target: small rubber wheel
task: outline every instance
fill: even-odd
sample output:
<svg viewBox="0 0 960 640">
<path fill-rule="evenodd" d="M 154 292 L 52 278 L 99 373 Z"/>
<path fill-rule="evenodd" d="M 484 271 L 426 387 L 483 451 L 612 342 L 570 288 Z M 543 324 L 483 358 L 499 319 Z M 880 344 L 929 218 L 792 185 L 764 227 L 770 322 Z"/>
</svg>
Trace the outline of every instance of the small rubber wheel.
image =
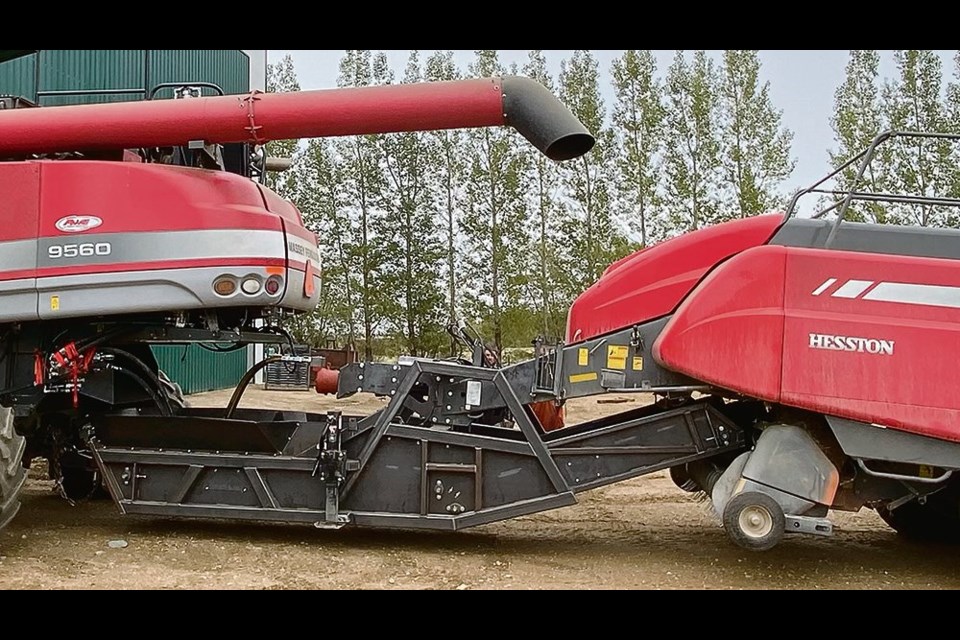
<svg viewBox="0 0 960 640">
<path fill-rule="evenodd" d="M 723 512 L 723 520 L 724 528 L 731 540 L 739 546 L 752 551 L 767 551 L 776 546 L 785 535 L 785 516 L 779 504 L 771 496 L 758 492 L 745 492 L 737 495 L 730 499 Z"/>
</svg>

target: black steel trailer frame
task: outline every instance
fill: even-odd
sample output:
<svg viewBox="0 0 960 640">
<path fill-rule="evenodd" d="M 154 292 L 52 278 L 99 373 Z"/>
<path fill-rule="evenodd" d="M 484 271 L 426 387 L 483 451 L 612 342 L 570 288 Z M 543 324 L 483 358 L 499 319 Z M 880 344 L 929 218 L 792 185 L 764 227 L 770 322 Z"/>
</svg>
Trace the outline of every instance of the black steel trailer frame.
<svg viewBox="0 0 960 640">
<path fill-rule="evenodd" d="M 341 374 L 341 389 L 366 381 L 390 402 L 370 417 L 245 409 L 186 409 L 171 417 L 138 409 L 94 419 L 86 439 L 106 486 L 122 514 L 227 519 L 310 524 L 320 528 L 363 527 L 458 530 L 576 504 L 577 493 L 719 455 L 733 458 L 747 447 L 745 433 L 715 399 L 688 402 L 673 408 L 660 403 L 553 432 L 545 432 L 527 406 L 538 397 L 535 377 L 543 375 L 543 365 L 564 356 L 563 349 L 514 369 L 487 369 L 454 362 L 418 360 L 392 365 L 355 364 Z M 481 422 L 465 420 L 472 406 L 456 420 L 418 414 L 415 409 L 430 406 L 452 415 L 454 407 L 443 400 L 478 393 L 486 396 Z"/>
</svg>

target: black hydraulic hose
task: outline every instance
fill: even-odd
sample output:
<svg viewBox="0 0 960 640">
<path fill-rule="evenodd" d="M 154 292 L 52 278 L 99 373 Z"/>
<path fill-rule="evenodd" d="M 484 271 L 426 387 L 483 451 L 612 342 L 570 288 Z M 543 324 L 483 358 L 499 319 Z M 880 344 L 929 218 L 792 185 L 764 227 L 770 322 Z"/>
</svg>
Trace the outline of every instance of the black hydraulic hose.
<svg viewBox="0 0 960 640">
<path fill-rule="evenodd" d="M 150 396 L 156 404 L 158 409 L 163 417 L 171 417 L 173 413 L 170 408 L 165 395 L 162 399 L 156 392 L 143 378 L 132 371 L 123 367 L 114 364 L 110 366 L 113 370 L 128 376 L 140 385 Z"/>
<path fill-rule="evenodd" d="M 269 365 L 283 360 L 283 356 L 273 356 L 262 361 L 249 370 L 240 381 L 230 400 L 225 413 L 225 419 L 232 419 L 234 413 L 251 381 L 253 380 L 257 373 Z"/>
<path fill-rule="evenodd" d="M 156 389 L 161 389 L 163 385 L 159 378 L 148 365 L 131 353 L 122 349 L 110 348 L 100 348 L 99 352 L 122 358 L 134 365 L 147 379 L 154 383 Z M 165 392 L 162 396 L 166 409 L 166 415 L 171 415 L 175 412 L 169 401 L 169 398 Z"/>
</svg>

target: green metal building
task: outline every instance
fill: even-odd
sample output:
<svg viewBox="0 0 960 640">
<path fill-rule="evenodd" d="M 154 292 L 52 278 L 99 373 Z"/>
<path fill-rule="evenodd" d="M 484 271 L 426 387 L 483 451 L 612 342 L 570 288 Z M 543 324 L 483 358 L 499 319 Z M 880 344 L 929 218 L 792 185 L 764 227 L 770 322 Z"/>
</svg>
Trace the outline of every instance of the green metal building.
<svg viewBox="0 0 960 640">
<path fill-rule="evenodd" d="M 0 95 L 19 96 L 41 106 L 167 98 L 172 97 L 173 85 L 208 83 L 220 88 L 226 94 L 239 94 L 266 89 L 267 50 L 0 50 Z M 252 349 L 229 353 L 217 353 L 192 345 L 188 347 L 155 347 L 154 351 L 161 368 L 189 394 L 235 386 L 253 360 Z M 204 89 L 205 96 L 219 93 L 215 88 Z"/>
</svg>

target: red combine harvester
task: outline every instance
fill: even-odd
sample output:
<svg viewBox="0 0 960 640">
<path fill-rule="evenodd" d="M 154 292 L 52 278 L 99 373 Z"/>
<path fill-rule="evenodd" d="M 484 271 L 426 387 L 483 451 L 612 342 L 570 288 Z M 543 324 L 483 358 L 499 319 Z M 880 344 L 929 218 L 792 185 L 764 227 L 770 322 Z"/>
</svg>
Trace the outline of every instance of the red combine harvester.
<svg viewBox="0 0 960 640">
<path fill-rule="evenodd" d="M 295 208 L 246 176 L 219 171 L 222 143 L 244 143 L 255 149 L 267 140 L 435 129 L 511 125 L 554 161 L 587 154 L 595 140 L 556 98 L 530 80 L 503 78 L 445 83 L 107 105 L 0 110 L 0 216 L 6 223 L 0 234 L 0 402 L 10 408 L 0 426 L 0 525 L 16 514 L 25 461 L 45 456 L 65 496 L 78 501 L 104 486 L 123 514 L 303 523 L 325 528 L 357 526 L 456 530 L 574 504 L 580 492 L 667 469 L 681 489 L 707 493 L 733 542 L 752 550 L 772 549 L 787 533 L 832 534 L 829 511 L 872 508 L 904 535 L 939 537 L 960 535 L 960 492 L 951 474 L 960 467 L 959 409 L 948 389 L 960 318 L 959 233 L 846 222 L 853 201 L 882 201 L 897 206 L 956 207 L 957 200 L 852 191 L 839 196 L 835 220 L 792 215 L 801 195 L 833 192 L 816 185 L 797 195 L 785 215 L 768 215 L 704 229 L 653 247 L 615 264 L 570 309 L 567 343 L 504 369 L 485 361 L 482 343 L 461 327 L 453 332 L 475 351 L 473 362 L 404 358 L 393 364 L 353 363 L 318 378 L 318 391 L 378 394 L 390 402 L 370 416 L 238 408 L 243 392 L 265 359 L 245 376 L 225 410 L 187 407 L 157 369 L 148 345 L 159 343 L 287 343 L 283 320 L 315 307 L 322 255 Z M 566 428 L 558 419 L 565 400 L 611 393 L 648 394 L 649 406 Z M 925 134 L 886 134 L 856 159 L 862 175 L 882 141 Z"/>
</svg>

